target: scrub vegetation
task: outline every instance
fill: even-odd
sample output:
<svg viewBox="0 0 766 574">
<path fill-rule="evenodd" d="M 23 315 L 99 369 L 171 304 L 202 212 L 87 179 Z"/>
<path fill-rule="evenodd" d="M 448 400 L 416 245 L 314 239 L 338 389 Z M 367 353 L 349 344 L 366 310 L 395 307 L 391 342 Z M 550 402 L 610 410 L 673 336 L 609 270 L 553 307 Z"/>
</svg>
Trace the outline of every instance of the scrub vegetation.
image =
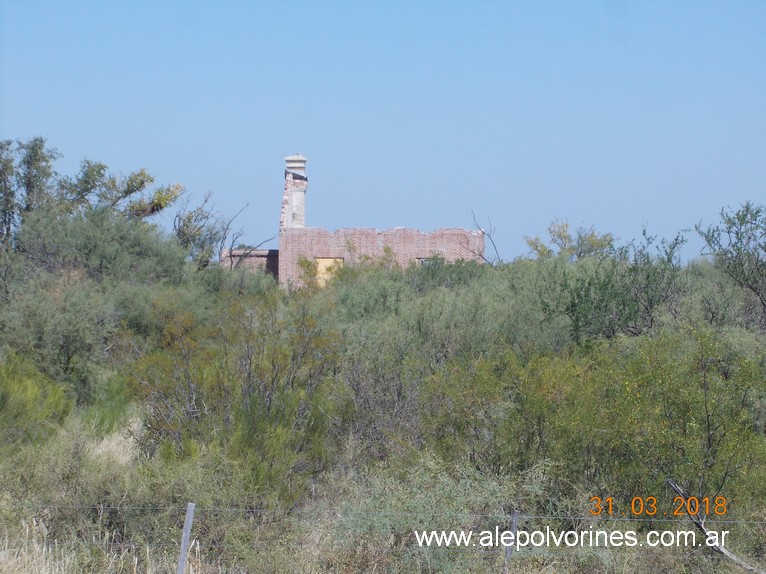
<svg viewBox="0 0 766 574">
<path fill-rule="evenodd" d="M 698 229 L 708 248 L 704 257 L 685 263 L 678 257 L 684 238 L 659 239 L 650 235 L 619 245 L 610 234 L 553 223 L 549 238 L 529 238 L 530 256 L 492 265 L 434 260 L 402 270 L 385 259 L 340 269 L 322 289 L 314 281 L 282 290 L 270 276 L 216 266 L 213 258 L 229 227 L 205 206 L 180 211 L 172 234 L 151 223 L 152 214 L 179 208 L 180 186 L 155 187 L 147 172 L 113 176 L 103 164 L 85 161 L 75 178 L 55 174 L 56 153 L 39 140 L 0 143 L 0 569 L 4 572 L 174 572 L 186 502 L 196 502 L 189 572 L 476 572 L 501 572 L 505 554 L 501 548 L 420 548 L 412 530 L 508 530 L 514 510 L 519 510 L 522 530 L 697 530 L 729 530 L 724 553 L 709 547 L 530 548 L 511 556 L 511 572 L 744 572 L 731 556 L 763 571 L 766 561 L 766 207 L 752 204 L 724 210 Z M 679 496 L 708 502 L 699 514 L 673 516 Z M 595 517 L 592 496 L 611 501 L 613 512 Z"/>
</svg>

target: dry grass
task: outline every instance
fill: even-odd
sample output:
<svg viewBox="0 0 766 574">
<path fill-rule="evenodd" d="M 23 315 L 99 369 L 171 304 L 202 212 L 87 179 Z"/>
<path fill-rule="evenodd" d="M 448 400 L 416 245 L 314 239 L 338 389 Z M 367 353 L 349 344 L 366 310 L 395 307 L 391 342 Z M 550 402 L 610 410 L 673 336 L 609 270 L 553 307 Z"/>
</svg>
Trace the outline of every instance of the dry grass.
<svg viewBox="0 0 766 574">
<path fill-rule="evenodd" d="M 76 542 L 61 543 L 45 539 L 45 533 L 33 522 L 22 526 L 21 536 L 13 537 L 7 532 L 0 538 L 0 571 L 4 574 L 81 574 L 99 572 L 114 574 L 169 574 L 176 572 L 177 562 L 177 549 L 173 547 L 152 551 L 150 547 L 124 546 L 110 544 L 107 539 L 90 543 Z M 224 574 L 224 570 L 219 567 L 207 564 L 202 559 L 198 543 L 193 542 L 188 553 L 185 574 Z"/>
<path fill-rule="evenodd" d="M 117 466 L 127 466 L 133 462 L 137 454 L 135 445 L 135 441 L 131 440 L 125 432 L 109 434 L 90 446 L 90 453 L 94 459 L 106 461 Z"/>
</svg>

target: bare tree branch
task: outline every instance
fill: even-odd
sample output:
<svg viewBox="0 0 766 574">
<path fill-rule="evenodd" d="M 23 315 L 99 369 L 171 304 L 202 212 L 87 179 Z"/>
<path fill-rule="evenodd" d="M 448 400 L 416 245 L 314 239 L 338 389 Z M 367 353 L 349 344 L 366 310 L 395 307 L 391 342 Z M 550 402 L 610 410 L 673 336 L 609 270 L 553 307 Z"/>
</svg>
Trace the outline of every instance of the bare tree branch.
<svg viewBox="0 0 766 574">
<path fill-rule="evenodd" d="M 766 574 L 764 570 L 749 564 L 726 548 L 726 547 L 720 544 L 717 544 L 709 546 L 726 557 L 739 567 L 748 572 L 752 572 L 758 574 Z M 699 513 L 693 514 L 686 513 L 695 527 L 699 530 L 709 539 L 708 534 L 710 531 L 705 524 L 706 516 Z M 676 481 L 669 477 L 666 480 L 667 483 L 676 494 L 686 500 L 690 497 Z"/>
<path fill-rule="evenodd" d="M 489 239 L 495 254 L 495 258 L 492 260 L 488 259 L 483 253 L 478 253 L 472 252 L 473 254 L 478 256 L 487 263 L 494 268 L 501 260 L 498 250 L 493 237 L 496 229 L 492 227 L 491 220 L 488 220 L 489 226 L 489 231 L 487 231 L 483 228 L 480 225 L 473 210 L 471 210 L 472 214 L 472 218 L 475 226 L 484 236 L 485 238 Z"/>
</svg>

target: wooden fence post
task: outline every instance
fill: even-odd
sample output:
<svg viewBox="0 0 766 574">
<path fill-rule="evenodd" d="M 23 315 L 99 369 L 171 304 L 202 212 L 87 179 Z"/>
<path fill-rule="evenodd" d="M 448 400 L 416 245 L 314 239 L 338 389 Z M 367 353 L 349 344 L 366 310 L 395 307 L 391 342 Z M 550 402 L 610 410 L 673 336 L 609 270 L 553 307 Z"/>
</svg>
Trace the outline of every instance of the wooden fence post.
<svg viewBox="0 0 766 574">
<path fill-rule="evenodd" d="M 505 558 L 504 563 L 503 574 L 509 574 L 509 566 L 512 555 L 513 549 L 513 545 L 509 545 L 505 547 Z M 513 540 L 515 545 L 515 541 L 518 527 L 518 521 L 520 513 L 518 509 L 514 509 L 512 517 L 511 531 L 513 535 Z"/>
<path fill-rule="evenodd" d="M 189 541 L 195 509 L 195 503 L 189 502 L 187 506 L 180 551 L 179 559 L 176 574 L 184 574 L 187 551 L 188 551 Z"/>
</svg>

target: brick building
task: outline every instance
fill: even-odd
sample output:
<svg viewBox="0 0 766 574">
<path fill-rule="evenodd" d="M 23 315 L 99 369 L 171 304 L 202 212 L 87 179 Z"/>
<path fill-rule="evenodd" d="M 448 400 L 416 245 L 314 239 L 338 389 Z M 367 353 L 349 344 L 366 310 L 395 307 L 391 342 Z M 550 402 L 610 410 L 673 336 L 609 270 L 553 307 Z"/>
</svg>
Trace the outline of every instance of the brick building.
<svg viewBox="0 0 766 574">
<path fill-rule="evenodd" d="M 297 284 L 300 277 L 299 261 L 305 259 L 316 264 L 318 278 L 321 284 L 328 278 L 334 268 L 350 265 L 365 259 L 387 256 L 403 267 L 437 257 L 453 262 L 459 260 L 483 261 L 484 241 L 483 232 L 452 228 L 426 232 L 404 228 L 397 228 L 381 231 L 370 228 L 349 228 L 332 231 L 305 226 L 306 195 L 308 182 L 305 172 L 306 158 L 299 154 L 286 158 L 285 183 L 280 217 L 278 250 L 264 250 L 242 249 L 226 250 L 221 253 L 221 264 L 232 266 L 240 265 L 254 269 L 263 269 L 275 275 L 281 285 Z"/>
</svg>

